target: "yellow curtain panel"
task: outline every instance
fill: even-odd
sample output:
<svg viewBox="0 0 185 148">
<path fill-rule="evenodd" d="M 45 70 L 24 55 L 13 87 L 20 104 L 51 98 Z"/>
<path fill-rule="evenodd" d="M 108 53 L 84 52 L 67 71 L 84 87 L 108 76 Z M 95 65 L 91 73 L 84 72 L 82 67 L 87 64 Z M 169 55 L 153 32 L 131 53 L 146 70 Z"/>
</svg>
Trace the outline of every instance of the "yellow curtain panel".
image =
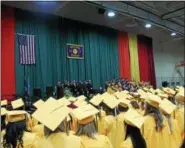
<svg viewBox="0 0 185 148">
<path fill-rule="evenodd" d="M 133 34 L 129 34 L 129 43 L 130 59 L 130 63 L 131 75 L 132 79 L 133 79 L 138 82 L 140 81 L 139 65 L 138 54 L 137 38 L 137 36 Z"/>
</svg>

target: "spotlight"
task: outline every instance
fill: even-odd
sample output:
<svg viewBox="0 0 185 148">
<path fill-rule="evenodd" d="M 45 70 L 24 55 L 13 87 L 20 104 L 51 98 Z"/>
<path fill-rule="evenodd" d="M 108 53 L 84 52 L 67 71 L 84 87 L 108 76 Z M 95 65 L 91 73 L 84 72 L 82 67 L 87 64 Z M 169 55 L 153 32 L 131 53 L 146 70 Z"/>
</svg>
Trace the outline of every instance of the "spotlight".
<svg viewBox="0 0 185 148">
<path fill-rule="evenodd" d="M 146 23 L 145 28 L 151 28 L 151 24 L 147 24 Z"/>
<path fill-rule="evenodd" d="M 110 11 L 107 13 L 109 17 L 114 17 L 115 15 L 116 14 L 112 11 Z"/>
<path fill-rule="evenodd" d="M 174 32 L 170 34 L 172 35 L 170 36 L 176 36 L 176 33 Z"/>
</svg>

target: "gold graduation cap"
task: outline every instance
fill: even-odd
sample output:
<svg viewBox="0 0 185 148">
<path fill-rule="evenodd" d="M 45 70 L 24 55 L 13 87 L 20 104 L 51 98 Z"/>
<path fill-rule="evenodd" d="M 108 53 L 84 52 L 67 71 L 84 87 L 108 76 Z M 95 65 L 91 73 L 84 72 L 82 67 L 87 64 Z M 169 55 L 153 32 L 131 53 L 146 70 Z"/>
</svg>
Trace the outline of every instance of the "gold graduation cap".
<svg viewBox="0 0 185 148">
<path fill-rule="evenodd" d="M 33 117 L 37 120 L 43 124 L 51 130 L 54 131 L 61 123 L 67 116 L 70 112 L 71 110 L 67 107 L 63 105 L 56 100 L 51 98 L 49 98 L 45 103 L 32 114 Z"/>
<path fill-rule="evenodd" d="M 134 109 L 130 109 L 125 113 L 124 118 L 125 122 L 130 125 L 134 126 L 140 129 L 142 126 L 145 120 L 146 119 L 135 110 Z"/>
<path fill-rule="evenodd" d="M 81 124 L 86 124 L 94 120 L 94 115 L 98 113 L 99 111 L 94 107 L 90 104 L 86 104 L 88 105 L 82 106 L 73 110 L 72 114 L 78 119 L 78 123 Z"/>
<path fill-rule="evenodd" d="M 122 93 L 127 94 L 129 94 L 129 91 L 125 90 L 123 91 L 122 92 Z"/>
<path fill-rule="evenodd" d="M 65 105 L 66 106 L 70 105 L 71 104 L 69 100 L 64 97 L 58 100 L 59 103 L 60 101 L 60 103 Z"/>
<path fill-rule="evenodd" d="M 166 87 L 165 89 L 163 86 L 163 91 L 168 94 L 171 95 L 175 95 L 175 91 L 173 89 Z"/>
<path fill-rule="evenodd" d="M 110 96 L 112 95 L 107 92 L 105 92 L 101 95 L 103 98 L 103 99 Z"/>
<path fill-rule="evenodd" d="M 3 116 L 7 114 L 7 112 L 6 108 L 2 107 L 1 108 L 1 116 Z"/>
<path fill-rule="evenodd" d="M 101 95 L 97 95 L 93 97 L 89 102 L 96 106 L 99 106 L 102 101 L 103 101 L 103 97 Z"/>
<path fill-rule="evenodd" d="M 160 99 L 168 98 L 168 95 L 166 94 L 161 94 L 161 93 L 157 95 L 160 97 L 162 98 Z"/>
<path fill-rule="evenodd" d="M 149 91 L 150 92 L 153 94 L 155 94 L 155 90 L 152 88 L 150 88 Z"/>
<path fill-rule="evenodd" d="M 185 98 L 184 94 L 184 90 L 185 89 L 181 90 L 176 94 L 175 98 L 180 101 L 184 102 Z"/>
<path fill-rule="evenodd" d="M 2 100 L 1 102 L 1 106 L 3 106 L 7 105 L 7 100 Z"/>
<path fill-rule="evenodd" d="M 20 107 L 24 106 L 24 103 L 22 99 L 23 98 L 19 98 L 19 99 L 12 101 L 11 104 L 14 110 L 15 109 L 16 109 Z"/>
<path fill-rule="evenodd" d="M 124 98 L 126 98 L 127 94 L 123 93 L 124 92 L 120 92 L 114 95 L 119 99 Z"/>
<path fill-rule="evenodd" d="M 144 87 L 143 90 L 147 92 L 149 89 L 146 87 Z"/>
<path fill-rule="evenodd" d="M 76 100 L 78 101 L 74 102 L 74 105 L 78 107 L 86 105 L 88 103 L 85 101 L 80 101 Z"/>
<path fill-rule="evenodd" d="M 26 119 L 26 116 L 24 116 L 28 113 L 26 111 L 22 110 L 15 110 L 11 111 L 7 111 L 6 120 L 8 122 L 15 122 L 20 121 Z"/>
<path fill-rule="evenodd" d="M 162 100 L 159 106 L 160 109 L 164 112 L 168 114 L 170 114 L 175 110 L 177 106 L 173 104 L 173 103 L 166 99 Z"/>
<path fill-rule="evenodd" d="M 145 101 L 154 107 L 159 107 L 159 105 L 161 102 L 161 100 L 159 96 L 149 93 L 147 93 L 147 99 L 145 99 Z"/>
<path fill-rule="evenodd" d="M 78 99 L 74 97 L 70 97 L 69 99 L 68 97 L 68 101 L 73 102 L 74 102 Z"/>
<path fill-rule="evenodd" d="M 131 95 L 129 94 L 128 94 L 126 95 L 126 99 L 131 100 L 135 98 Z"/>
<path fill-rule="evenodd" d="M 103 101 L 109 108 L 114 109 L 119 103 L 118 99 L 116 99 L 116 97 L 112 95 L 110 96 L 103 100 Z"/>
<path fill-rule="evenodd" d="M 78 99 L 76 100 L 81 101 L 83 101 L 87 98 L 83 95 L 80 96 L 76 98 Z"/>
<path fill-rule="evenodd" d="M 130 105 L 130 101 L 126 99 L 119 99 L 119 105 L 124 107 L 128 107 Z"/>
<path fill-rule="evenodd" d="M 136 98 L 140 97 L 139 93 L 135 92 L 131 93 L 130 94 L 134 97 Z"/>
<path fill-rule="evenodd" d="M 164 94 L 164 93 L 161 89 L 157 88 L 155 91 L 155 93 L 160 94 Z"/>
<path fill-rule="evenodd" d="M 44 102 L 44 101 L 40 99 L 41 100 L 36 101 L 33 105 L 34 106 L 37 108 L 39 108 L 39 106 L 41 106 Z"/>
</svg>

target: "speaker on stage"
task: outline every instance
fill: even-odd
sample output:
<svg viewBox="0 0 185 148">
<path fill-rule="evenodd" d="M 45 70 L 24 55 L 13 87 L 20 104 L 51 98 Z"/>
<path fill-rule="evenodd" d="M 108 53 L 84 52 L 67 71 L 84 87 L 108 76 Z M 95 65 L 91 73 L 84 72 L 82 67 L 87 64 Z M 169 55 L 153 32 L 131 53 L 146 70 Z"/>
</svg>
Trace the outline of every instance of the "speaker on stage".
<svg viewBox="0 0 185 148">
<path fill-rule="evenodd" d="M 46 97 L 48 98 L 52 96 L 53 96 L 53 86 L 46 86 Z"/>
<path fill-rule="evenodd" d="M 57 99 L 62 98 L 64 95 L 63 91 L 63 87 L 61 86 L 57 86 Z"/>
<path fill-rule="evenodd" d="M 41 98 L 41 89 L 39 88 L 34 88 L 33 91 L 33 96 L 39 98 Z"/>
<path fill-rule="evenodd" d="M 162 83 L 162 87 L 168 87 L 169 83 L 167 81 L 163 81 Z"/>
</svg>

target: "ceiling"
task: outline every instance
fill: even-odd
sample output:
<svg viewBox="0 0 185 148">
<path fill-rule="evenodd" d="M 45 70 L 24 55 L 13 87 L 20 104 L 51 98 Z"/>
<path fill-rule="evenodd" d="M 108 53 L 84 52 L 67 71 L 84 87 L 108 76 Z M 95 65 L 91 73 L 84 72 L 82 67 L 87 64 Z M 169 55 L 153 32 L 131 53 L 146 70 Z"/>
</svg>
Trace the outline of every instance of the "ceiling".
<svg viewBox="0 0 185 148">
<path fill-rule="evenodd" d="M 133 33 L 142 34 L 151 37 L 161 42 L 172 41 L 179 41 L 184 43 L 184 36 L 179 34 L 175 37 L 171 37 L 171 31 L 154 23 L 150 29 L 146 29 L 144 26 L 147 20 L 144 21 L 122 13 L 116 13 L 116 16 L 112 18 L 108 18 L 106 15 L 102 15 L 98 14 L 99 5 L 102 5 L 109 6 L 109 8 L 116 9 L 120 11 L 122 10 L 121 4 L 132 6 L 138 8 L 138 10 L 143 10 L 143 11 L 162 18 L 163 16 L 163 20 L 167 20 L 171 22 L 169 23 L 176 24 L 184 28 L 184 9 L 180 9 L 184 6 L 184 2 L 148 2 L 144 1 L 110 2 L 94 2 L 98 4 L 92 4 L 92 2 L 78 1 L 55 1 L 39 1 L 41 2 L 35 1 L 2 1 L 2 5 L 10 6 L 36 12 L 41 12 L 48 13 L 79 21 L 95 24 L 107 26 L 119 30 Z M 163 15 L 167 13 L 172 11 L 172 13 L 165 15 Z M 173 12 L 174 10 L 179 10 L 175 12 Z"/>
</svg>

